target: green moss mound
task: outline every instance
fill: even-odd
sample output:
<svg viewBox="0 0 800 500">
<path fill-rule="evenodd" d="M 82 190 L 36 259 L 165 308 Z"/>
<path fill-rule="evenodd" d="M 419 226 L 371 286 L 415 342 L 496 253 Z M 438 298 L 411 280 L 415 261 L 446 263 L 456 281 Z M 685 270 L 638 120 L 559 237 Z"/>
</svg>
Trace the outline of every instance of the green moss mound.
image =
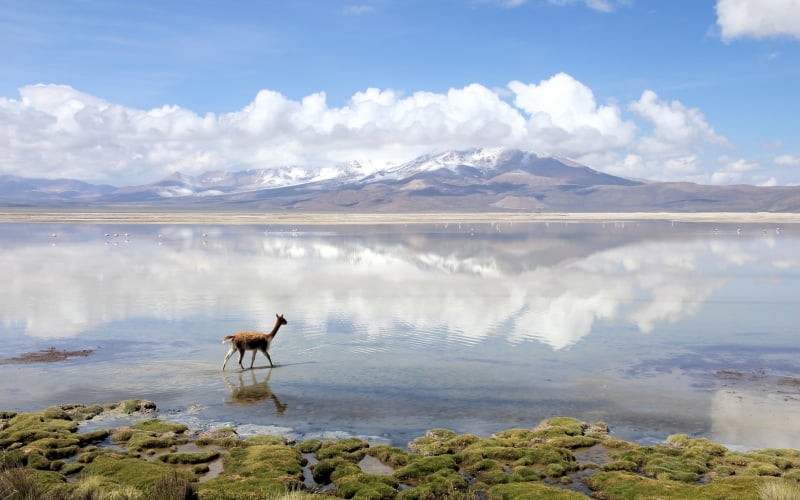
<svg viewBox="0 0 800 500">
<path fill-rule="evenodd" d="M 321 460 L 334 457 L 341 457 L 356 462 L 363 458 L 369 445 L 367 442 L 357 438 L 347 438 L 336 441 L 328 441 L 322 442 L 316 452 L 316 457 Z"/>
<path fill-rule="evenodd" d="M 396 477 L 402 480 L 412 482 L 418 482 L 423 481 L 428 476 L 438 471 L 451 470 L 457 470 L 458 466 L 453 455 L 439 455 L 437 456 L 417 456 L 413 457 L 409 464 L 401 468 L 395 472 Z"/>
<path fill-rule="evenodd" d="M 385 445 L 371 446 L 367 451 L 368 454 L 376 458 L 384 464 L 395 469 L 407 465 L 410 461 L 411 454 L 406 450 L 396 447 Z"/>
<path fill-rule="evenodd" d="M 188 427 L 182 424 L 177 424 L 168 422 L 158 419 L 150 419 L 135 423 L 131 428 L 148 432 L 161 434 L 168 433 L 181 434 L 188 430 Z"/>
<path fill-rule="evenodd" d="M 202 498 L 262 498 L 259 496 L 253 497 L 254 492 L 298 490 L 303 488 L 303 467 L 306 462 L 299 451 L 285 444 L 254 444 L 232 449 L 223 457 L 224 473 L 218 477 L 198 486 L 198 490 Z"/>
<path fill-rule="evenodd" d="M 409 443 L 409 449 L 413 452 L 425 456 L 431 456 L 447 454 L 454 454 L 459 452 L 470 445 L 480 440 L 477 436 L 469 435 L 457 435 L 454 431 L 447 429 L 434 429 L 428 431 L 425 436 L 420 437 Z"/>
<path fill-rule="evenodd" d="M 154 418 L 151 404 L 140 399 L 105 405 L 62 405 L 31 413 L 1 412 L 0 417 L 0 500 L 15 498 L 18 492 L 31 499 L 74 500 L 107 498 L 144 499 L 148 498 L 220 500 L 225 499 L 304 497 L 309 483 L 311 492 L 321 489 L 330 497 L 380 499 L 488 498 L 555 499 L 586 498 L 580 493 L 567 489 L 583 482 L 595 499 L 650 498 L 796 498 L 800 471 L 800 450 L 773 449 L 737 453 L 704 439 L 678 434 L 659 445 L 642 446 L 609 436 L 606 423 L 588 424 L 569 417 L 553 417 L 530 429 L 510 429 L 485 438 L 441 428 L 432 430 L 408 444 L 408 449 L 385 445 L 373 445 L 359 438 L 291 443 L 285 437 L 263 435 L 241 440 L 233 428 L 217 429 L 193 438 L 186 426 Z M 139 411 L 141 420 L 128 427 L 80 433 L 78 423 L 109 411 L 124 414 Z M 375 469 L 374 458 L 389 467 L 386 471 Z M 190 451 L 180 446 L 193 441 Z M 215 478 L 204 476 L 213 469 Z"/>
<path fill-rule="evenodd" d="M 335 491 L 336 495 L 344 498 L 359 498 L 380 500 L 381 499 L 394 499 L 397 495 L 397 490 L 399 483 L 396 479 L 390 476 L 378 476 L 361 473 L 356 473 L 343 476 L 335 481 Z"/>
<path fill-rule="evenodd" d="M 541 483 L 515 483 L 513 484 L 504 484 L 491 487 L 488 492 L 488 498 L 491 500 L 586 500 L 586 496 L 576 492 L 560 489 L 556 487 L 548 486 Z"/>
<path fill-rule="evenodd" d="M 190 464 L 194 465 L 198 464 L 207 463 L 215 460 L 220 457 L 220 452 L 213 450 L 208 450 L 210 451 L 191 453 L 172 453 L 159 456 L 158 459 L 164 463 L 173 464 Z"/>
<path fill-rule="evenodd" d="M 176 473 L 175 469 L 165 467 L 158 463 L 125 454 L 113 453 L 105 453 L 96 457 L 89 463 L 85 465 L 82 473 L 103 477 L 111 480 L 118 484 L 132 486 L 140 490 L 145 490 L 165 477 Z M 185 471 L 182 476 L 190 480 L 193 476 Z"/>
<path fill-rule="evenodd" d="M 759 486 L 764 482 L 760 479 L 749 477 L 736 477 L 701 485 L 690 485 L 680 481 L 652 479 L 625 472 L 601 472 L 586 480 L 592 490 L 603 493 L 607 499 L 648 498 L 693 499 L 701 500 L 708 499 L 720 499 L 759 498 L 758 493 Z"/>
<path fill-rule="evenodd" d="M 231 448 L 245 445 L 234 429 L 229 427 L 224 427 L 201 434 L 195 441 L 199 446 L 215 445 L 224 448 Z"/>
</svg>

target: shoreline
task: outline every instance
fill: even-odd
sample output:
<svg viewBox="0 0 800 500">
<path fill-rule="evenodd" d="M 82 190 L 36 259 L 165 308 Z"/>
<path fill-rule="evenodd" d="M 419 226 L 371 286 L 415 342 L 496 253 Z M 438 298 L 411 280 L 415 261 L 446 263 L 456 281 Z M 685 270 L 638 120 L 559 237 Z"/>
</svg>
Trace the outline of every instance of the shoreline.
<svg viewBox="0 0 800 500">
<path fill-rule="evenodd" d="M 91 209 L 6 209 L 0 209 L 0 223 L 66 223 L 99 224 L 111 223 L 126 224 L 202 224 L 239 225 L 247 224 L 264 225 L 270 224 L 347 225 L 414 224 L 460 222 L 488 223 L 493 222 L 538 222 L 553 221 L 576 222 L 596 222 L 646 220 L 657 220 L 687 222 L 752 223 L 800 223 L 800 213 L 754 212 L 430 212 L 396 212 L 392 213 L 372 212 L 266 212 L 223 210 L 189 210 L 111 209 L 107 210 Z"/>
<path fill-rule="evenodd" d="M 264 498 L 307 498 L 320 493 L 336 498 L 553 498 L 572 500 L 587 498 L 773 498 L 762 493 L 765 484 L 794 496 L 800 489 L 800 451 L 791 449 L 768 449 L 738 452 L 711 441 L 682 434 L 671 435 L 662 443 L 645 446 L 611 436 L 605 422 L 588 423 L 568 416 L 548 417 L 533 428 L 511 428 L 485 437 L 457 433 L 445 428 L 431 429 L 401 447 L 369 442 L 359 437 L 294 441 L 278 435 L 262 434 L 243 437 L 232 426 L 193 432 L 188 426 L 160 416 L 154 402 L 134 399 L 101 405 L 73 404 L 49 407 L 37 412 L 23 413 L 0 409 L 0 497 L 13 497 L 14 490 L 2 490 L 9 483 L 14 489 L 27 482 L 41 487 L 32 498 L 87 498 L 86 489 L 94 490 L 96 498 L 126 489 L 129 498 L 173 497 L 152 486 L 194 492 L 179 498 L 220 499 L 249 498 L 268 487 L 276 493 Z M 95 430 L 86 430 L 82 423 L 91 423 Z"/>
</svg>

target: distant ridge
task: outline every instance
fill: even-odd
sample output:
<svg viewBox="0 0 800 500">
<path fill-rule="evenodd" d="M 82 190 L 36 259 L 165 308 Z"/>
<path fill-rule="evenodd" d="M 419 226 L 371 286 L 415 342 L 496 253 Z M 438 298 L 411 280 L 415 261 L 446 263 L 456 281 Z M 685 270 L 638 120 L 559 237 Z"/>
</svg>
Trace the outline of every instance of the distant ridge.
<svg viewBox="0 0 800 500">
<path fill-rule="evenodd" d="M 91 184 L 71 179 L 49 180 L 0 175 L 0 207 L 113 207 L 188 208 L 323 211 L 427 212 L 440 211 L 482 212 L 495 211 L 595 212 L 800 212 L 800 187 L 712 186 L 681 182 L 659 182 L 635 180 L 609 175 L 571 161 L 513 149 L 485 148 L 456 151 L 421 156 L 411 161 L 379 170 L 356 162 L 330 167 L 292 166 L 231 172 L 213 171 L 191 176 L 177 172 L 159 181 L 147 185 L 118 187 Z"/>
</svg>

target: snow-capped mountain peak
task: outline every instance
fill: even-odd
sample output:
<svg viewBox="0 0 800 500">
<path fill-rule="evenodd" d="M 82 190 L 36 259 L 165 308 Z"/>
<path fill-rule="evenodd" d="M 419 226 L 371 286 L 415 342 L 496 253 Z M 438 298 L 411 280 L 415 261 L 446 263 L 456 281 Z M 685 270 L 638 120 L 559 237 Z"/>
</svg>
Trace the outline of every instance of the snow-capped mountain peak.
<svg viewBox="0 0 800 500">
<path fill-rule="evenodd" d="M 468 171 L 475 175 L 485 175 L 507 161 L 528 158 L 537 158 L 535 154 L 503 148 L 475 148 L 464 150 L 456 150 L 421 156 L 411 161 L 380 169 L 370 162 L 352 161 L 335 165 L 315 166 L 304 166 L 296 165 L 237 171 L 211 171 L 195 176 L 188 175 L 177 172 L 155 184 L 155 191 L 163 197 L 189 196 L 194 195 L 205 196 L 299 186 L 323 182 L 342 184 L 350 182 L 363 183 L 405 179 L 421 173 L 446 172 L 457 174 Z"/>
<path fill-rule="evenodd" d="M 163 197 L 189 196 L 194 195 L 205 196 L 288 187 L 327 181 L 345 182 L 359 180 L 373 171 L 356 160 L 345 164 L 322 166 L 301 166 L 297 165 L 229 172 L 225 171 L 212 171 L 193 176 L 177 172 L 155 184 L 157 193 Z"/>
<path fill-rule="evenodd" d="M 406 178 L 419 173 L 447 170 L 455 173 L 464 168 L 471 168 L 483 173 L 493 169 L 508 157 L 520 152 L 503 148 L 476 148 L 474 149 L 449 151 L 433 155 L 423 155 L 411 161 L 387 168 L 366 179 L 367 182 Z"/>
<path fill-rule="evenodd" d="M 422 156 L 405 164 L 400 166 L 397 170 L 435 171 L 443 168 L 454 171 L 459 167 L 470 167 L 485 170 L 496 166 L 499 157 L 506 150 L 499 148 L 474 149 L 458 151 L 450 151 L 434 155 L 430 155 Z"/>
</svg>

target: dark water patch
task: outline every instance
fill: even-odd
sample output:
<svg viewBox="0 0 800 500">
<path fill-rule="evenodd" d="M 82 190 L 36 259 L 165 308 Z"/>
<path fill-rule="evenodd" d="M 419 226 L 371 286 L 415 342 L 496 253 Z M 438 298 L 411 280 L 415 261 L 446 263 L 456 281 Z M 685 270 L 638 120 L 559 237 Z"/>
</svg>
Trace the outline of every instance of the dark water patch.
<svg viewBox="0 0 800 500">
<path fill-rule="evenodd" d="M 53 347 L 38 351 L 25 353 L 11 358 L 0 359 L 0 364 L 16 364 L 39 363 L 50 363 L 62 361 L 73 358 L 80 357 L 87 357 L 94 353 L 94 349 L 87 349 L 68 351 L 70 350 L 60 350 Z"/>
<path fill-rule="evenodd" d="M 745 379 L 766 371 L 796 373 L 800 372 L 800 346 L 768 346 L 757 344 L 718 344 L 694 347 L 692 352 L 682 352 L 668 357 L 642 360 L 624 370 L 625 375 L 636 378 L 652 376 L 658 374 L 672 373 L 678 370 L 698 374 L 718 374 L 719 378 L 733 378 Z"/>
</svg>

